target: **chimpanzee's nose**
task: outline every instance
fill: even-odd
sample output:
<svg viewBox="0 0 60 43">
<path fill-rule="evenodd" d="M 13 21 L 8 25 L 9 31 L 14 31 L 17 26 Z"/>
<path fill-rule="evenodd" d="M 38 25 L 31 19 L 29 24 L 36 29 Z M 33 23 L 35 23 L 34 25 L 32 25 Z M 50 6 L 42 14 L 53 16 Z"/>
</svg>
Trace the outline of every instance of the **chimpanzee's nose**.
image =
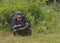
<svg viewBox="0 0 60 43">
<path fill-rule="evenodd" d="M 19 17 L 18 17 L 19 19 L 21 18 Z"/>
</svg>

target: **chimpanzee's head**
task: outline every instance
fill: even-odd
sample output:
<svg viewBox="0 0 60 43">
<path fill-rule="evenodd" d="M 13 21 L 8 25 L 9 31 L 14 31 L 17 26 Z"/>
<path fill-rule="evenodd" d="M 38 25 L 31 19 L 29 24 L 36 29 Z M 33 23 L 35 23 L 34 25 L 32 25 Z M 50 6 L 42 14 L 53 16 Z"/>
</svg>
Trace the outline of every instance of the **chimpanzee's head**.
<svg viewBox="0 0 60 43">
<path fill-rule="evenodd" d="M 15 14 L 15 16 L 17 20 L 17 21 L 21 21 L 23 16 L 23 13 L 19 11 L 18 10 Z"/>
</svg>

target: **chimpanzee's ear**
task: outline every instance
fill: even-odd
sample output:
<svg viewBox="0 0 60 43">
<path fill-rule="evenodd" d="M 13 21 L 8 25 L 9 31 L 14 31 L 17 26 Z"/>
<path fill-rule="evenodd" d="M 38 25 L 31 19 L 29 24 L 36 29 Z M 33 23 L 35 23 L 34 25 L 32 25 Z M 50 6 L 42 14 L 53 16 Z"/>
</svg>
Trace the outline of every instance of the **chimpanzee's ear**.
<svg viewBox="0 0 60 43">
<path fill-rule="evenodd" d="M 16 17 L 13 17 L 13 19 L 16 19 Z"/>
</svg>

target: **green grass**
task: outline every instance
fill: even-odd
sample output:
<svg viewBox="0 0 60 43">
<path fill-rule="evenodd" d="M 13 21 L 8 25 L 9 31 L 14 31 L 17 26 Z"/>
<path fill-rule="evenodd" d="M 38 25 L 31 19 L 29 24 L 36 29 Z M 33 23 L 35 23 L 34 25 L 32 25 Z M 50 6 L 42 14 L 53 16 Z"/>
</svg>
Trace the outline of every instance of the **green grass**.
<svg viewBox="0 0 60 43">
<path fill-rule="evenodd" d="M 60 28 L 60 19 L 59 21 L 60 17 L 59 14 L 56 19 L 57 21 L 57 25 L 55 29 L 49 29 L 44 32 L 39 33 L 35 32 L 37 30 L 33 30 L 32 33 L 32 35 L 30 36 L 23 36 L 25 37 L 18 35 L 20 36 L 16 35 L 18 36 L 13 36 L 12 32 L 8 31 L 8 29 L 6 30 L 4 29 L 0 30 L 0 43 L 60 43 L 60 29 L 57 28 Z"/>
<path fill-rule="evenodd" d="M 60 43 L 60 30 L 54 30 L 54 32 L 53 33 L 49 33 L 47 34 L 43 33 L 35 34 L 35 36 L 33 32 L 32 36 L 23 36 L 25 37 L 19 36 L 13 36 L 13 34 L 9 32 L 4 31 L 0 31 L 0 43 Z"/>
<path fill-rule="evenodd" d="M 23 37 L 19 35 L 20 36 L 16 35 L 18 36 L 13 36 L 12 32 L 10 30 L 12 29 L 8 28 L 0 28 L 0 43 L 60 43 L 60 5 L 59 4 L 56 6 L 53 5 L 47 6 L 43 3 L 39 2 L 41 0 L 39 0 L 35 2 L 29 2 L 29 4 L 27 0 L 26 0 L 26 4 L 24 1 L 25 0 L 20 1 L 22 0 L 16 0 L 10 1 L 10 3 L 9 5 L 8 3 L 9 1 L 7 0 L 1 1 L 3 0 L 1 0 L 0 5 L 0 27 L 3 27 L 3 26 L 4 25 L 1 25 L 3 21 L 7 23 L 5 23 L 6 26 L 4 26 L 5 27 L 8 25 L 10 27 L 11 22 L 10 18 L 11 19 L 14 12 L 18 10 L 24 12 L 31 22 L 32 26 L 32 35 L 30 36 L 25 36 Z M 55 16 L 56 18 L 56 23 L 55 20 Z M 37 15 L 37 18 L 35 16 Z M 37 19 L 35 20 L 34 18 L 35 18 Z M 38 23 L 37 25 L 35 24 Z M 25 3 L 22 3 L 23 2 Z M 6 14 L 8 15 L 5 15 Z M 7 21 L 9 22 L 6 22 Z"/>
</svg>

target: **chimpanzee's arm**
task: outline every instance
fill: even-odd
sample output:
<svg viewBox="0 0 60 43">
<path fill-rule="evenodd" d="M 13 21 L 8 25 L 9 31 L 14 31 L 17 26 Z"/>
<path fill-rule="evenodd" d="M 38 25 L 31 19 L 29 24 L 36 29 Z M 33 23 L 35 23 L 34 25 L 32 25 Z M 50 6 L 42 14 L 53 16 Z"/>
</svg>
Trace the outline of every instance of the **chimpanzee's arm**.
<svg viewBox="0 0 60 43">
<path fill-rule="evenodd" d="M 29 20 L 25 17 L 24 16 L 26 26 L 31 26 L 31 24 Z"/>
<path fill-rule="evenodd" d="M 12 28 L 15 29 L 18 27 L 17 22 L 16 24 L 16 19 L 17 18 L 13 17 L 12 22 Z"/>
<path fill-rule="evenodd" d="M 25 26 L 23 28 L 31 27 L 31 24 L 29 20 L 24 16 L 23 19 L 25 22 Z"/>
</svg>

